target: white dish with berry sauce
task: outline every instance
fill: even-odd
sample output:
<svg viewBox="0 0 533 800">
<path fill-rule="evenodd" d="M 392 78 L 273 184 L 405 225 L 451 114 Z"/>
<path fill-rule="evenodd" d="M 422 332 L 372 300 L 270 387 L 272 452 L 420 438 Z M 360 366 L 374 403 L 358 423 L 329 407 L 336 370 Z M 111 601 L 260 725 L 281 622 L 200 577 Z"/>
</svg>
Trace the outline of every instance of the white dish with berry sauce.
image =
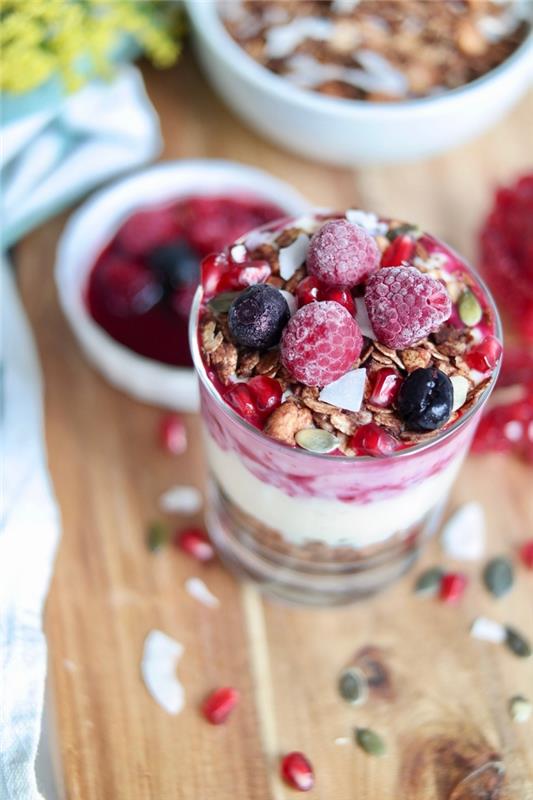
<svg viewBox="0 0 533 800">
<path fill-rule="evenodd" d="M 189 161 L 162 163 L 120 181 L 94 195 L 71 216 L 59 242 L 55 272 L 60 303 L 78 341 L 90 361 L 111 383 L 141 401 L 174 409 L 193 411 L 198 408 L 198 388 L 193 368 L 174 366 L 140 355 L 112 338 L 95 320 L 88 309 L 86 294 L 90 275 L 99 256 L 126 220 L 133 214 L 190 197 L 233 196 L 250 196 L 278 206 L 287 214 L 300 214 L 309 207 L 305 199 L 286 183 L 258 169 L 227 161 L 215 160 L 193 160 Z"/>
<path fill-rule="evenodd" d="M 372 102 L 326 96 L 300 87 L 273 73 L 253 59 L 229 34 L 220 18 L 215 0 L 185 0 L 200 60 L 212 84 L 229 106 L 258 132 L 299 155 L 339 165 L 402 162 L 426 157 L 453 148 L 481 133 L 505 114 L 527 90 L 533 79 L 533 31 L 503 63 L 470 83 L 434 96 L 396 102 Z M 523 4 L 529 16 L 530 28 L 533 23 L 533 4 Z"/>
<path fill-rule="evenodd" d="M 204 289 L 198 292 L 191 317 L 191 348 L 199 375 L 212 498 L 208 520 L 211 534 L 224 557 L 236 570 L 259 581 L 280 597 L 314 603 L 338 603 L 369 593 L 401 574 L 415 557 L 421 542 L 434 528 L 451 485 L 464 458 L 499 369 L 501 332 L 497 312 L 483 283 L 459 256 L 437 240 L 411 227 L 352 210 L 345 218 L 321 214 L 291 221 L 269 232 L 268 225 L 239 244 L 249 250 L 249 258 L 269 258 L 271 286 L 253 286 L 229 296 L 219 293 L 219 284 L 227 291 L 247 259 L 232 263 L 231 254 L 204 262 Z M 330 232 L 347 243 L 348 251 L 332 250 Z M 286 291 L 293 294 L 299 309 L 282 307 Z M 319 240 L 327 257 L 316 260 Z M 338 389 L 348 380 L 349 392 Z"/>
</svg>

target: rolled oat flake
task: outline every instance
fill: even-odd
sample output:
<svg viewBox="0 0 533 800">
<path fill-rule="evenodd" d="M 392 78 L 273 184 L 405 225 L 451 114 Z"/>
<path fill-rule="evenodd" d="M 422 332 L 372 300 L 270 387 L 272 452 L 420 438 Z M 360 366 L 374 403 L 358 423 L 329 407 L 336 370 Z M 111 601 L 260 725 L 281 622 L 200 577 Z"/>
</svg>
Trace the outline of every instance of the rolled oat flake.
<svg viewBox="0 0 533 800">
<path fill-rule="evenodd" d="M 330 432 L 322 429 L 314 428 L 308 428 L 300 431 L 295 435 L 295 440 L 300 447 L 309 451 L 317 453 L 329 453 L 338 448 L 339 442 L 337 438 Z"/>
<path fill-rule="evenodd" d="M 517 657 L 527 658 L 531 656 L 531 646 L 527 639 L 514 628 L 510 626 L 505 626 L 506 634 L 505 644 Z"/>
<path fill-rule="evenodd" d="M 359 747 L 367 754 L 380 757 L 386 753 L 386 746 L 384 741 L 381 736 L 371 729 L 367 728 L 355 728 L 355 740 Z"/>
<path fill-rule="evenodd" d="M 359 669 L 355 667 L 351 667 L 344 670 L 339 677 L 338 686 L 339 693 L 345 701 L 353 705 L 360 705 L 365 702 L 368 696 L 368 682 L 363 672 Z"/>
<path fill-rule="evenodd" d="M 525 697 L 521 695 L 515 695 L 509 700 L 508 707 L 510 715 L 514 722 L 523 723 L 528 721 L 531 716 L 533 709 L 532 703 Z"/>
<path fill-rule="evenodd" d="M 481 321 L 483 314 L 482 308 L 474 293 L 470 289 L 466 289 L 461 295 L 458 302 L 458 311 L 462 322 L 467 326 L 472 327 L 476 325 Z"/>
<path fill-rule="evenodd" d="M 490 560 L 487 564 L 483 572 L 483 580 L 486 587 L 495 597 L 501 597 L 509 592 L 513 585 L 514 580 L 513 567 L 511 563 L 508 559 L 501 557 L 497 557 Z"/>
</svg>

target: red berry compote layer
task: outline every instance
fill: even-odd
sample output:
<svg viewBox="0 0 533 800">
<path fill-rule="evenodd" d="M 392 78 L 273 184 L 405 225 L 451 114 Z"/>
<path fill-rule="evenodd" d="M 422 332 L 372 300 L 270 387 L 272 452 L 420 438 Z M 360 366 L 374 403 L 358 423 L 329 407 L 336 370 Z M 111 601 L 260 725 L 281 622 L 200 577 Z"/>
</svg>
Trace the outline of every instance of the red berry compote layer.
<svg viewBox="0 0 533 800">
<path fill-rule="evenodd" d="M 484 289 L 463 260 L 444 244 L 410 224 L 353 209 L 342 215 L 318 213 L 298 219 L 286 219 L 247 234 L 217 256 L 207 256 L 202 265 L 203 294 L 198 315 L 199 352 L 203 363 L 202 411 L 206 423 L 209 464 L 221 491 L 248 521 L 252 518 L 269 531 L 269 544 L 280 539 L 299 547 L 318 542 L 339 548 L 362 548 L 414 529 L 445 496 L 473 435 L 477 414 L 492 384 L 502 354 L 493 307 Z M 472 408 L 468 424 L 456 424 Z M 239 425 L 230 409 L 250 425 Z"/>
<path fill-rule="evenodd" d="M 199 266 L 201 259 L 213 250 L 220 250 L 245 231 L 279 217 L 284 211 L 256 196 L 200 196 L 181 198 L 176 202 L 138 211 L 126 220 L 97 259 L 90 275 L 86 292 L 86 300 L 91 316 L 112 338 L 140 355 L 175 366 L 188 366 L 192 364 L 187 337 L 188 319 L 192 301 L 199 279 Z"/>
</svg>

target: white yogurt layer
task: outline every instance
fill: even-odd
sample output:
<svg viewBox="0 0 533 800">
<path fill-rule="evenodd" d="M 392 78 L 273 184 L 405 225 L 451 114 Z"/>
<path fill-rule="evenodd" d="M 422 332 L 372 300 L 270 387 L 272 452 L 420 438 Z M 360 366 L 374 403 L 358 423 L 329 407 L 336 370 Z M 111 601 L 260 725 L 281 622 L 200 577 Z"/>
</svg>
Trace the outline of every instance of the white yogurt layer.
<svg viewBox="0 0 533 800">
<path fill-rule="evenodd" d="M 243 511 L 277 532 L 293 545 L 302 545 L 310 541 L 320 541 L 330 546 L 349 546 L 353 548 L 362 548 L 382 541 L 416 524 L 435 506 L 445 498 L 463 460 L 463 452 L 459 453 L 443 471 L 424 480 L 395 497 L 363 504 L 353 502 L 349 503 L 315 497 L 291 497 L 278 488 L 260 481 L 244 465 L 235 451 L 223 451 L 206 431 L 205 438 L 209 465 L 212 473 L 229 499 Z"/>
</svg>

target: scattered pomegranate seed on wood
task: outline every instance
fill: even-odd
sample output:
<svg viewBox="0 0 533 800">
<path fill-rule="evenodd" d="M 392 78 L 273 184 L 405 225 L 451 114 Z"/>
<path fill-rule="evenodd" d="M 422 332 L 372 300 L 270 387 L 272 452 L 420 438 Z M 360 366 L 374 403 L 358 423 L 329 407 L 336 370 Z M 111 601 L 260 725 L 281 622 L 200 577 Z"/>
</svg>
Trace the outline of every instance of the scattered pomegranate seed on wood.
<svg viewBox="0 0 533 800">
<path fill-rule="evenodd" d="M 222 687 L 211 693 L 205 700 L 202 706 L 202 711 L 204 716 L 211 724 L 216 725 L 223 724 L 227 719 L 239 700 L 239 693 L 234 688 L 228 687 Z"/>
<path fill-rule="evenodd" d="M 468 583 L 468 579 L 466 575 L 462 573 L 447 573 L 442 577 L 439 596 L 442 601 L 451 604 L 457 603 L 464 593 Z"/>
<path fill-rule="evenodd" d="M 531 539 L 522 544 L 519 551 L 520 557 L 523 563 L 528 569 L 533 570 L 533 539 Z"/>
<path fill-rule="evenodd" d="M 304 792 L 308 791 L 313 788 L 315 782 L 313 769 L 310 762 L 303 753 L 295 751 L 284 756 L 281 761 L 281 774 L 285 782 L 294 789 Z"/>
<path fill-rule="evenodd" d="M 198 561 L 205 563 L 213 559 L 215 555 L 214 549 L 205 531 L 200 528 L 186 528 L 188 529 L 176 531 L 174 538 L 174 544 L 186 553 Z"/>
<path fill-rule="evenodd" d="M 176 414 L 167 414 L 161 417 L 159 427 L 159 437 L 162 447 L 167 451 L 175 455 L 181 455 L 187 450 L 187 434 L 185 425 L 182 418 Z"/>
</svg>

